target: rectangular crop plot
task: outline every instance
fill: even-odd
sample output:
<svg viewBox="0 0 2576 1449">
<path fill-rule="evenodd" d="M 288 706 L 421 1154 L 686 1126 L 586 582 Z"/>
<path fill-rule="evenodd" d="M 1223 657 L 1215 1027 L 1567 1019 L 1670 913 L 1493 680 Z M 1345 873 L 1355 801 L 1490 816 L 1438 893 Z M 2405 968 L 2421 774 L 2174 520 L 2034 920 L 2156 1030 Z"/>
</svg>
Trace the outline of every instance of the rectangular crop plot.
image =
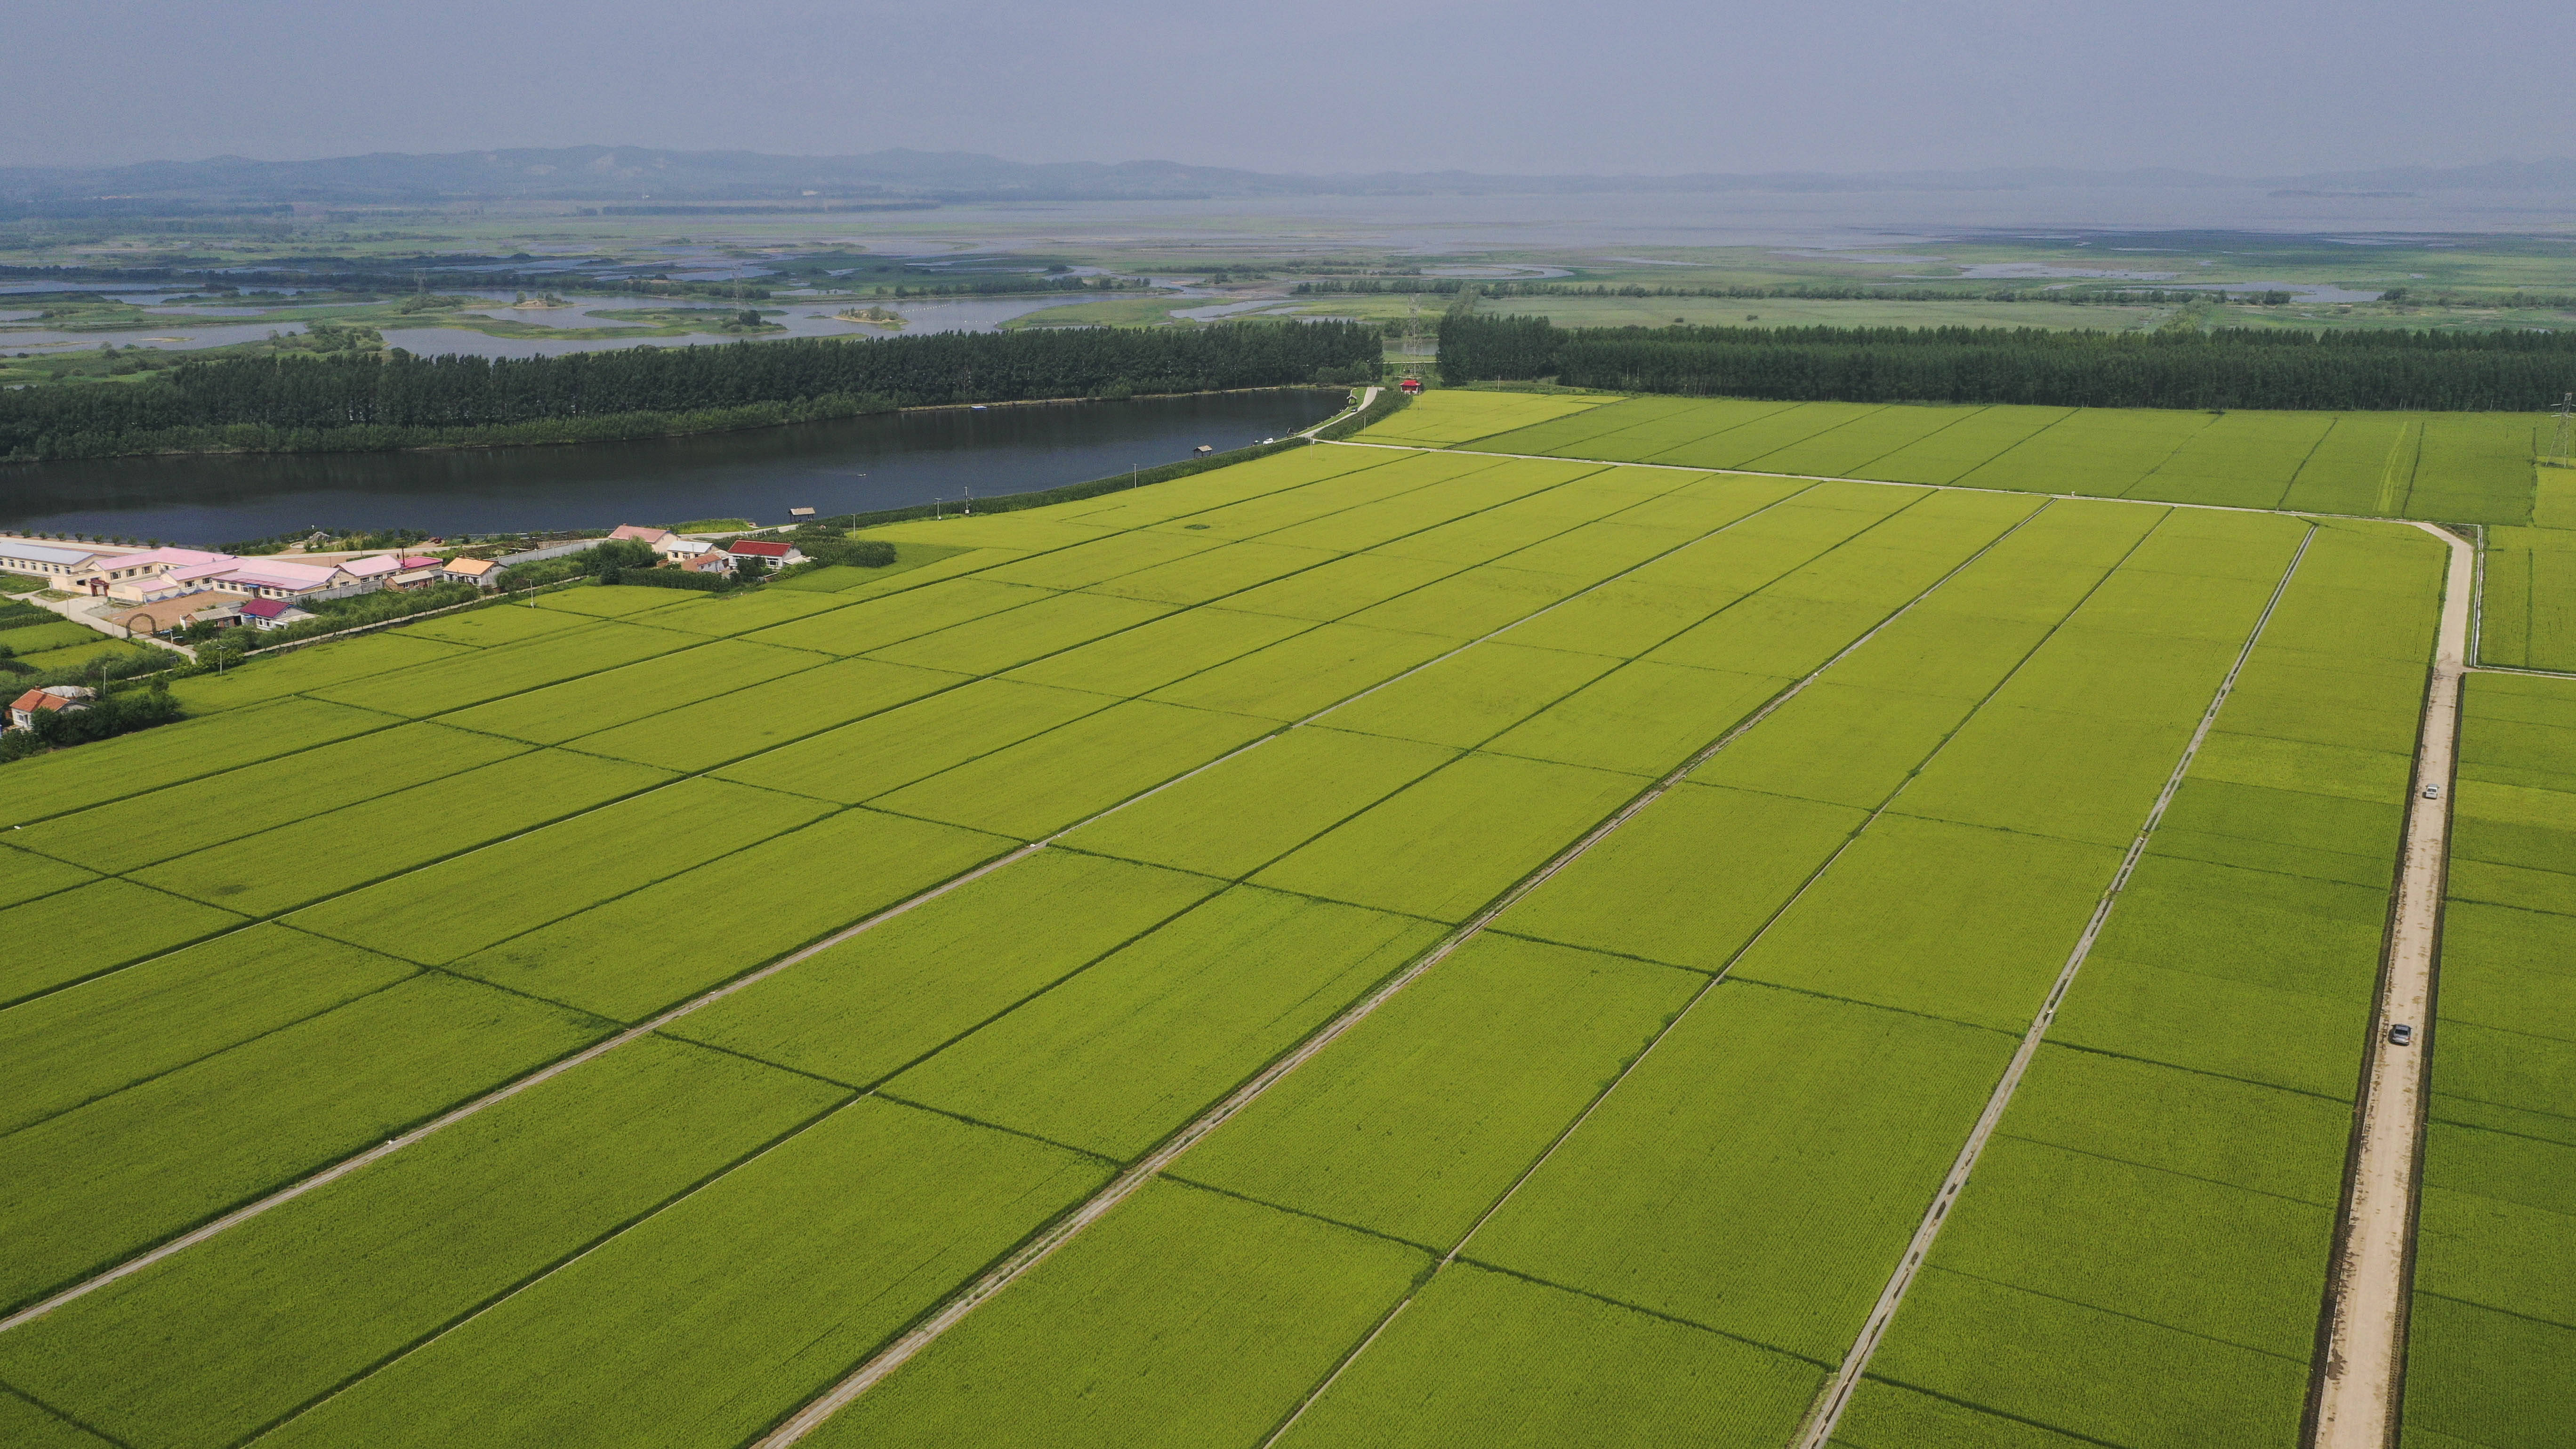
<svg viewBox="0 0 2576 1449">
<path fill-rule="evenodd" d="M 198 676 L 174 683 L 172 694 L 190 714 L 202 714 L 270 701 L 367 677 L 431 665 L 466 656 L 469 651 L 457 645 L 394 633 L 379 634 L 299 649 L 278 657 L 255 660 L 218 674 Z"/>
<path fill-rule="evenodd" d="M 728 594 L 695 596 L 637 621 L 650 627 L 710 637 L 731 637 L 845 606 L 847 601 L 819 592 L 774 588 Z"/>
<path fill-rule="evenodd" d="M 425 717 L 692 647 L 699 642 L 692 636 L 604 620 L 569 631 L 516 644 L 465 653 L 387 675 L 374 676 L 314 691 L 319 697 L 409 717 Z"/>
<path fill-rule="evenodd" d="M 291 920 L 298 928 L 432 966 L 444 963 L 809 822 L 830 812 L 821 802 L 698 777 L 641 794 L 297 912 Z"/>
<path fill-rule="evenodd" d="M 2180 1449 L 2255 1449 L 2296 1441 L 2309 1369 L 2307 1356 L 2279 1357 L 1936 1268 L 1927 1268 L 1916 1280 L 1872 1366 L 1873 1375 L 2088 1442 Z M 2152 1379 L 2141 1382 L 2140 1367 L 2151 1366 Z"/>
<path fill-rule="evenodd" d="M 236 1442 L 795 1126 L 846 1095 L 837 1088 L 719 1053 L 647 1037 L 523 1094 L 0 1339 L 0 1374 L 133 1443 L 212 1449 Z"/>
<path fill-rule="evenodd" d="M 1862 810 L 1773 795 L 1693 785 L 1668 793 L 1497 918 L 1496 930 L 1656 960 L 1705 972 L 1722 971 L 1866 819 Z"/>
<path fill-rule="evenodd" d="M 792 830 L 456 960 L 447 969 L 617 1019 L 634 1022 L 1006 852 L 1011 841 L 858 808 Z"/>
<path fill-rule="evenodd" d="M 2295 1361 L 2304 1360 L 2313 1343 L 2324 1264 L 2333 1243 L 2334 1199 L 2296 1201 L 2078 1150 L 2002 1137 L 1990 1142 L 1932 1252 L 1931 1265 Z M 2164 1375 L 2144 1362 L 2130 1384 L 2143 1398 Z"/>
<path fill-rule="evenodd" d="M 1462 642 L 1482 637 L 1583 590 L 1592 580 L 1495 564 L 1484 565 L 1441 580 L 1350 616 L 1349 622 L 1373 628 L 1442 635 Z"/>
<path fill-rule="evenodd" d="M 1342 618 L 1461 571 L 1466 564 L 1379 553 L 1353 554 L 1236 594 L 1225 601 L 1227 609 L 1321 622 Z"/>
<path fill-rule="evenodd" d="M 844 655 L 861 654 L 1053 596 L 1053 591 L 974 578 L 956 578 L 916 586 L 855 605 L 787 622 L 744 636 L 753 642 Z"/>
<path fill-rule="evenodd" d="M 374 1145 L 451 1104 L 598 1038 L 608 1023 L 471 983 L 426 975 L 0 1138 L 0 1224 L 13 1248 L 0 1267 L 0 1299 L 14 1306 L 112 1264 L 132 1252 L 355 1150 Z"/>
<path fill-rule="evenodd" d="M 1465 1258 L 1686 1320 L 1822 1363 L 1837 1362 L 1850 1344 L 2014 1047 L 2011 1035 L 1739 983 L 1714 988 L 1466 1245 Z"/>
<path fill-rule="evenodd" d="M 1330 711 L 1323 720 L 1335 729 L 1465 748 L 1473 747 L 1579 690 L 1613 668 L 1617 661 L 1602 656 L 1524 647 L 1504 640 L 1488 640 L 1396 680 Z"/>
<path fill-rule="evenodd" d="M 811 1441 L 819 1448 L 976 1445 L 981 1449 L 1245 1445 L 1257 1443 L 1399 1297 L 1428 1259 L 1417 1251 L 1344 1228 L 1165 1181 L 1148 1187 L 910 1365 L 823 1426 Z"/>
<path fill-rule="evenodd" d="M 1588 411 L 1606 401 L 1602 398 L 1436 389 L 1421 395 L 1404 409 L 1365 430 L 1364 441 L 1445 446 L 1544 423 Z"/>
<path fill-rule="evenodd" d="M 1652 568 L 1606 583 L 1514 628 L 1511 641 L 1529 647 L 1563 649 L 1632 659 L 1742 598 L 1742 591 L 1728 586 L 1662 578 Z"/>
<path fill-rule="evenodd" d="M 1222 541 L 1196 533 L 1137 529 L 1007 563 L 983 572 L 981 577 L 987 581 L 1062 590 L 1079 589 L 1221 546 Z"/>
<path fill-rule="evenodd" d="M 913 702 L 725 767 L 723 778 L 846 804 L 855 804 L 1119 703 L 1116 697 L 989 679 Z"/>
<path fill-rule="evenodd" d="M 1922 769 L 1890 808 L 1904 815 L 2124 847 L 2136 836 L 2162 787 L 2168 782 L 2191 735 L 2190 724 L 1992 704 L 1972 716 Z"/>
<path fill-rule="evenodd" d="M 2075 415 L 2073 409 L 2052 407 L 1990 406 L 1856 468 L 1855 476 L 1922 484 L 1946 484 L 1961 481 L 1962 476 L 2044 435 L 2048 429 Z"/>
<path fill-rule="evenodd" d="M 868 659 L 846 659 L 691 703 L 571 741 L 568 747 L 581 752 L 632 760 L 671 770 L 695 771 L 760 753 L 968 682 L 967 676 L 905 667 Z"/>
<path fill-rule="evenodd" d="M 450 1445 L 473 1439 L 569 1446 L 628 1445 L 657 1438 L 704 1444 L 743 1442 L 829 1384 L 917 1314 L 1107 1176 L 1103 1165 L 1058 1148 L 887 1103 L 864 1101 L 842 1110 L 276 1432 L 276 1444 Z"/>
<path fill-rule="evenodd" d="M 1274 721 L 1131 699 L 876 798 L 877 808 L 1025 839 L 1039 839 L 1219 757 L 1276 729 Z"/>
<path fill-rule="evenodd" d="M 973 675 L 990 674 L 1145 624 L 1171 612 L 1171 606 L 1068 592 L 869 652 L 870 657 L 897 664 Z"/>
<path fill-rule="evenodd" d="M 2405 517 L 2514 525 L 2530 523 L 2535 489 L 2536 418 L 2527 414 L 2441 413 L 2427 419 L 2413 480 L 2403 511 Z"/>
<path fill-rule="evenodd" d="M 2020 1033 L 2036 1013 L 2119 861 L 2120 851 L 2105 846 L 1890 816 L 1869 827 L 1734 968 L 1738 977 Z"/>
<path fill-rule="evenodd" d="M 134 880 L 236 910 L 265 915 L 291 909 L 663 783 L 670 774 L 636 764 L 541 749 L 167 860 L 135 873 Z"/>
<path fill-rule="evenodd" d="M 1462 921 L 1638 793 L 1647 782 L 1635 776 L 1479 754 L 1446 766 L 1255 875 L 1257 884 L 1452 922 Z"/>
<path fill-rule="evenodd" d="M 479 647 L 502 645 L 579 628 L 593 621 L 583 614 L 558 608 L 522 607 L 498 603 L 403 625 L 393 632 L 397 637 L 436 640 Z"/>
<path fill-rule="evenodd" d="M 526 745 L 429 722 L 414 722 L 227 771 L 12 831 L 10 843 L 110 872 L 126 871 L 446 777 L 526 752 Z"/>
<path fill-rule="evenodd" d="M 537 601 L 539 608 L 603 618 L 614 618 L 673 606 L 686 597 L 674 590 L 634 585 L 602 585 L 594 583 L 545 595 Z"/>
<path fill-rule="evenodd" d="M 313 700 L 289 700 L 265 708 L 245 709 L 210 718 L 190 719 L 110 740 L 10 763 L 0 826 L 22 825 L 389 727 L 399 722 L 395 717 Z"/>
<path fill-rule="evenodd" d="M 886 1083 L 887 1094 L 1122 1160 L 1139 1155 L 1432 944 L 1440 928 L 1416 920 L 1237 885 Z"/>
<path fill-rule="evenodd" d="M 768 681 L 834 662 L 831 656 L 720 639 L 677 653 L 496 700 L 445 716 L 441 723 L 540 744 L 556 744 L 705 699 L 732 694 Z"/>
<path fill-rule="evenodd" d="M 1485 743 L 1492 752 L 1655 776 L 1666 774 L 1721 737 L 1791 682 L 1784 678 L 1691 668 L 1640 660 L 1625 665 Z"/>
<path fill-rule="evenodd" d="M 1314 547 L 1296 547 L 1256 540 L 1235 543 L 1114 578 L 1090 587 L 1089 594 L 1177 605 L 1199 604 L 1228 596 L 1329 563 L 1342 556 L 1341 551 Z"/>
<path fill-rule="evenodd" d="M 23 625 L 0 631 L 0 646 L 6 646 L 15 656 L 24 657 L 72 646 L 108 641 L 113 638 L 81 622 L 65 619 L 54 622 Z"/>
<path fill-rule="evenodd" d="M 1878 460 L 1980 414 L 1984 409 L 1973 407 L 1898 404 L 1879 408 L 1768 453 L 1747 458 L 1735 466 L 1771 473 L 1836 477 L 1871 476 L 1864 470 Z"/>
<path fill-rule="evenodd" d="M 0 1132 L 10 1131 L 305 1018 L 415 974 L 410 964 L 265 923 L 179 950 L 0 1013 Z"/>
<path fill-rule="evenodd" d="M 1592 411 L 1541 422 L 1479 440 L 1483 452 L 1566 455 L 1576 443 L 1636 426 L 1646 421 L 1689 413 L 1705 406 L 1704 400 L 1675 397 L 1641 397 L 1610 400 Z"/>
<path fill-rule="evenodd" d="M 0 842 L 0 908 L 14 906 L 97 879 L 97 873 Z"/>
<path fill-rule="evenodd" d="M 1883 803 L 1970 713 L 1974 701 L 1889 689 L 1853 688 L 1837 683 L 1840 669 L 1809 686 L 1692 773 L 1695 782 L 1870 809 Z"/>
<path fill-rule="evenodd" d="M 1690 973 L 1506 937 L 1486 936 L 1445 961 L 1189 1152 L 1171 1171 L 1181 1178 L 1444 1251 L 1459 1240 L 1599 1091 L 1705 983 Z"/>
<path fill-rule="evenodd" d="M 1070 976 L 1218 892 L 1218 881 L 1060 851 L 1042 851 L 922 904 L 670 1026 L 672 1034 L 853 1086 L 872 1084 Z M 1046 932 L 1027 929 L 1032 919 L 1055 923 Z"/>
<path fill-rule="evenodd" d="M 2140 409 L 2087 409 L 2058 422 L 1992 461 L 1957 476 L 1960 486 L 2124 497 L 2154 469 L 2212 424 L 2209 413 Z"/>
<path fill-rule="evenodd" d="M 2299 470 L 2277 507 L 2334 513 L 2392 515 L 2400 513 L 2413 480 L 2425 427 L 2422 415 L 2403 413 L 2340 413 Z"/>
<path fill-rule="evenodd" d="M 1290 638 L 1310 627 L 1305 621 L 1214 607 L 1186 610 L 1017 668 L 1006 677 L 1019 681 L 1128 696 L 1141 695 Z"/>
<path fill-rule="evenodd" d="M 1312 629 L 1154 691 L 1150 698 L 1216 711 L 1252 715 L 1285 722 L 1299 720 L 1460 647 L 1457 640 L 1435 635 L 1335 623 Z"/>
<path fill-rule="evenodd" d="M 1744 467 L 1763 456 L 1807 441 L 1846 425 L 1864 422 L 1882 409 L 1880 405 L 1809 401 L 1754 419 L 1715 434 L 1648 456 L 1644 461 L 1692 466 L 1724 468 Z"/>
<path fill-rule="evenodd" d="M 1310 726 L 1292 730 L 1081 827 L 1062 842 L 1070 847 L 1232 879 L 1243 877 L 1457 757 L 1455 750 Z"/>
<path fill-rule="evenodd" d="M 1445 1268 L 1306 1412 L 1281 1441 L 1285 1449 L 1398 1449 L 1402 1446 L 1470 1444 L 1498 1449 L 1552 1449 L 1573 1444 L 1635 1449 L 1686 1443 L 1720 1449 L 1774 1449 L 1786 1441 L 1824 1378 L 1817 1366 L 1718 1334 L 1468 1263 Z M 1929 1441 L 1909 1441 L 1901 1449 L 1923 1449 Z"/>
<path fill-rule="evenodd" d="M 2193 436 L 2129 490 L 2129 496 L 2247 508 L 2278 508 L 2299 472 L 2337 421 L 2332 414 L 2230 411 Z"/>
<path fill-rule="evenodd" d="M 0 1007 L 246 923 L 243 916 L 122 879 L 109 878 L 42 896 L 0 912 L 0 929 L 13 941 L 31 943 L 30 948 L 12 951 L 0 969 Z"/>
</svg>

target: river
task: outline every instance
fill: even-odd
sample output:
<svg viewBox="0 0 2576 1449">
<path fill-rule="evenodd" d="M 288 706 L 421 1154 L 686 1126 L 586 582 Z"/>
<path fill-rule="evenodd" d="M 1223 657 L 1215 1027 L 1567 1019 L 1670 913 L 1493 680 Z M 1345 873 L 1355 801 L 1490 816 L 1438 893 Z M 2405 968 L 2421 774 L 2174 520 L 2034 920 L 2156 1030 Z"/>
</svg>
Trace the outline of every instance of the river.
<svg viewBox="0 0 2576 1449">
<path fill-rule="evenodd" d="M 1344 390 L 1303 388 L 1120 401 L 924 410 L 840 421 L 621 443 L 375 453 L 174 456 L 0 466 L 0 530 L 142 538 L 207 547 L 305 529 L 412 528 L 440 535 L 669 523 L 720 516 L 783 524 L 795 506 L 844 513 L 1039 490 L 1185 459 L 1201 444 L 1221 451 L 1309 427 L 1343 406 Z"/>
</svg>

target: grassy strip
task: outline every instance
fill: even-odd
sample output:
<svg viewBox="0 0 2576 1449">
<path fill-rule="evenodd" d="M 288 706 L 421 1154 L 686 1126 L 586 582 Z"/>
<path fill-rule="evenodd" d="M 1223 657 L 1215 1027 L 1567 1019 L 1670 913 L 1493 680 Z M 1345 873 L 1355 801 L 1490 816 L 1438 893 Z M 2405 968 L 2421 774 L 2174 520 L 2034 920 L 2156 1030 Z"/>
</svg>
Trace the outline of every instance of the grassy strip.
<svg viewBox="0 0 2576 1449">
<path fill-rule="evenodd" d="M 1321 441 L 1338 441 L 1383 421 L 1409 406 L 1414 397 L 1396 388 L 1385 388 L 1367 407 L 1348 417 L 1315 430 L 1311 436 Z"/>
<path fill-rule="evenodd" d="M 1017 511 L 1095 497 L 1109 492 L 1179 479 L 1249 461 L 1306 445 L 1305 439 L 1293 438 L 1272 443 L 1255 445 L 1162 466 L 1031 493 L 1002 495 L 978 501 L 974 506 L 988 513 Z M 819 521 L 826 527 L 858 529 L 943 515 L 950 504 L 933 504 L 842 515 Z"/>
</svg>

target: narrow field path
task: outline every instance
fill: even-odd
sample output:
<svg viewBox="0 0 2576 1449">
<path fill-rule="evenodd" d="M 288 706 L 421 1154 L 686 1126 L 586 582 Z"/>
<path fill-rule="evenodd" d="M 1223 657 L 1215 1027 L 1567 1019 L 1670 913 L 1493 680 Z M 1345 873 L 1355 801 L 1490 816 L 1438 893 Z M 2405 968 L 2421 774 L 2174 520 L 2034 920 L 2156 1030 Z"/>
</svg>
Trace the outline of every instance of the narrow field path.
<svg viewBox="0 0 2576 1449">
<path fill-rule="evenodd" d="M 2470 543 L 2432 525 L 2421 525 L 2451 548 L 2444 603 L 2412 781 L 2400 883 L 2393 911 L 2326 1309 L 2325 1359 L 2315 1393 L 2313 1449 L 2383 1449 L 2394 1441 L 2403 1373 L 2432 1027 L 2451 805 L 2476 553 Z M 2403 1023 L 2415 1029 L 2414 1044 L 2399 1047 L 2388 1040 L 2388 1027 Z"/>
<path fill-rule="evenodd" d="M 1027 1244 L 946 1301 L 926 1319 L 874 1355 L 758 1441 L 753 1449 L 788 1449 L 945 1335 L 981 1304 L 1000 1293 L 1154 1179 L 1193 1146 L 1381 1008 L 1406 987 L 1473 940 L 1515 903 L 1577 861 L 1742 735 L 1756 727 L 1839 663 L 2045 511 L 2045 504 L 1971 554 L 1862 634 L 1699 750 L 1484 907 L 1409 966 L 1324 1025 L 1288 1053 L 1185 1126 Z"/>
<path fill-rule="evenodd" d="M 2179 790 L 2281 600 L 2286 593 L 2316 532 L 2312 524 L 2238 653 L 2141 826 L 1995 1088 L 1839 1370 L 1827 1382 L 1795 1442 L 1796 1449 L 1825 1449 L 1878 1347 L 1984 1149 L 2011 1102 L 2058 1009 L 2110 917 L 2165 812 Z"/>
</svg>

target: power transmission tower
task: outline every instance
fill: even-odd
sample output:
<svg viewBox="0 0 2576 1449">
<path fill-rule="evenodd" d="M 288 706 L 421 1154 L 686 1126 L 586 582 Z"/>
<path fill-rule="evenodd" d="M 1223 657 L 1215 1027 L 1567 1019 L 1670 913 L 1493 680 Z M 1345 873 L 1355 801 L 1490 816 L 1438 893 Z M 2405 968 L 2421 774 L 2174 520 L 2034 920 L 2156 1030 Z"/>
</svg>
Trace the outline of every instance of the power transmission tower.
<svg viewBox="0 0 2576 1449">
<path fill-rule="evenodd" d="M 2555 435 L 2551 455 L 2556 464 L 2563 467 L 2576 466 L 2576 451 L 2571 451 L 2571 442 L 2576 442 L 2576 390 L 2564 395 L 2561 405 L 2553 410 L 2556 416 Z"/>
</svg>

